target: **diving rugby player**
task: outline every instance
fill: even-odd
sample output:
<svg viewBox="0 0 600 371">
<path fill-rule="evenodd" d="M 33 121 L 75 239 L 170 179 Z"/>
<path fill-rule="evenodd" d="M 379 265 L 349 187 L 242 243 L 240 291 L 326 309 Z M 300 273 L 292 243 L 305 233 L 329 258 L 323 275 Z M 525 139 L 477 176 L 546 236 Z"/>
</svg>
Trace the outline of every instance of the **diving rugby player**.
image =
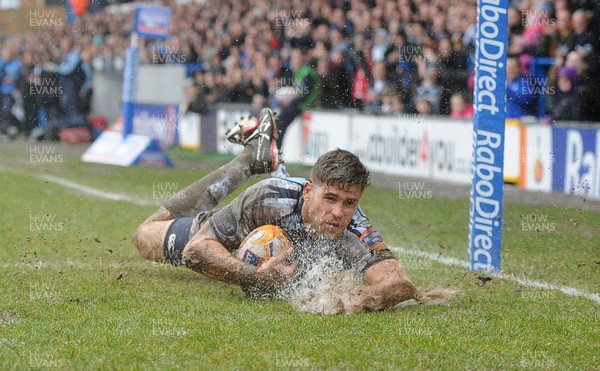
<svg viewBox="0 0 600 371">
<path fill-rule="evenodd" d="M 230 162 L 180 191 L 138 227 L 134 236 L 134 242 L 142 256 L 153 261 L 186 266 L 210 278 L 247 287 L 278 289 L 284 287 L 296 273 L 295 251 L 309 251 L 325 240 L 330 251 L 346 269 L 355 269 L 364 279 L 365 285 L 350 293 L 348 301 L 338 303 L 333 313 L 354 313 L 367 310 L 379 310 L 416 297 L 416 289 L 398 260 L 394 258 L 383 239 L 359 207 L 359 201 L 369 182 L 369 171 L 352 152 L 339 149 L 324 154 L 316 162 L 311 172 L 310 180 L 300 181 L 295 178 L 267 178 L 248 188 L 225 207 L 216 210 L 217 204 L 228 196 L 253 174 L 267 173 L 276 169 L 279 162 L 279 152 L 275 143 L 277 129 L 274 114 L 269 108 L 261 110 L 259 119 L 253 118 L 244 119 L 227 133 L 228 140 L 245 146 L 244 151 Z M 295 247 L 269 260 L 259 267 L 244 262 L 233 256 L 243 239 L 258 226 L 275 224 L 283 229 Z"/>
</svg>

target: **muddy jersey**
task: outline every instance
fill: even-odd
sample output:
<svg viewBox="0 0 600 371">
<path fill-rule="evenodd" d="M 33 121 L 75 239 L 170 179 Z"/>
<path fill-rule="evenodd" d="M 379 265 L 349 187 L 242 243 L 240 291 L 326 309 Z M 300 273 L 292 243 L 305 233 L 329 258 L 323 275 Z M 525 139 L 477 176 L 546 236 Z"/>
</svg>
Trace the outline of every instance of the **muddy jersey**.
<svg viewBox="0 0 600 371">
<path fill-rule="evenodd" d="M 310 241 L 302 226 L 301 220 L 301 212 L 303 201 L 303 187 L 306 180 L 299 178 L 268 178 L 248 188 L 226 206 L 211 213 L 208 219 L 213 232 L 218 240 L 232 253 L 236 251 L 245 237 L 257 227 L 270 224 L 279 226 L 285 231 L 295 247 L 296 252 L 316 250 L 315 243 Z M 328 248 L 328 253 L 333 254 L 341 261 L 345 269 L 352 268 L 363 274 L 366 269 L 380 261 L 394 258 L 379 232 L 374 229 L 368 218 L 359 206 L 341 239 Z"/>
</svg>

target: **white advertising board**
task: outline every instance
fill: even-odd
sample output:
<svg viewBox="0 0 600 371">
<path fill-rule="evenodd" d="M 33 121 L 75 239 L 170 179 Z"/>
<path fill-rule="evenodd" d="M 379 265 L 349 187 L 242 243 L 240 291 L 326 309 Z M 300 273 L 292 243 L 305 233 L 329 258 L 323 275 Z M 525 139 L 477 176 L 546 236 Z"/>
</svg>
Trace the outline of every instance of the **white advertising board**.
<svg viewBox="0 0 600 371">
<path fill-rule="evenodd" d="M 551 192 L 553 175 L 552 173 L 554 158 L 552 144 L 552 128 L 548 126 L 533 125 L 525 126 L 521 159 L 524 165 L 524 174 L 522 174 L 522 186 L 528 190 Z"/>
</svg>

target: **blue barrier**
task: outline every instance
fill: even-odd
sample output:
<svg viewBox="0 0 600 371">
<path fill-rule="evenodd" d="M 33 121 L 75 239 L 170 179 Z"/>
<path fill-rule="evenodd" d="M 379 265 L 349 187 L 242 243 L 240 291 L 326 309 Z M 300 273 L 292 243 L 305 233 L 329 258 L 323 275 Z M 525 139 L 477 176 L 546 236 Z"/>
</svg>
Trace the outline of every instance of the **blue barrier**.
<svg viewBox="0 0 600 371">
<path fill-rule="evenodd" d="M 185 65 L 186 67 L 186 77 L 190 78 L 193 77 L 196 72 L 205 70 L 203 64 L 201 63 L 190 63 Z"/>
<path fill-rule="evenodd" d="M 530 66 L 530 74 L 540 85 L 537 90 L 541 92 L 537 98 L 537 117 L 542 119 L 545 115 L 546 101 L 546 94 L 543 92 L 547 91 L 546 89 L 546 85 L 548 70 L 554 63 L 555 59 L 547 57 L 536 57 L 532 59 Z"/>
</svg>

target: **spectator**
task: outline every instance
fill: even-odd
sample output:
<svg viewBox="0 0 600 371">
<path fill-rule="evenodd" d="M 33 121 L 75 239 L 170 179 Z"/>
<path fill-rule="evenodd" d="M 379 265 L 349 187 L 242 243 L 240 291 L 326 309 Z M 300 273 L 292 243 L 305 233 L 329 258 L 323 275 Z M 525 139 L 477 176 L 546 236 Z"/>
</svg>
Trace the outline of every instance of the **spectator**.
<svg viewBox="0 0 600 371">
<path fill-rule="evenodd" d="M 15 103 L 15 98 L 19 96 L 15 86 L 20 75 L 21 67 L 21 62 L 18 58 L 16 44 L 7 44 L 2 50 L 0 56 L 0 133 L 6 134 L 10 137 L 14 137 L 18 134 L 20 125 L 19 121 L 13 112 L 13 106 Z"/>
<path fill-rule="evenodd" d="M 353 43 L 351 47 L 349 57 L 351 60 L 355 72 L 353 77 L 352 90 L 352 106 L 362 110 L 367 100 L 367 95 L 370 83 L 373 78 L 370 72 L 370 67 L 371 63 L 368 46 L 362 34 L 357 34 L 353 39 Z"/>
<path fill-rule="evenodd" d="M 404 106 L 402 102 L 402 97 L 397 92 L 389 88 L 384 91 L 382 99 L 381 113 L 386 114 L 404 113 Z"/>
<path fill-rule="evenodd" d="M 278 147 L 281 148 L 286 131 L 291 122 L 304 111 L 313 107 L 316 103 L 318 95 L 318 75 L 314 68 L 309 65 L 307 60 L 306 51 L 296 48 L 291 51 L 290 58 L 290 67 L 294 74 L 292 82 L 294 88 L 298 94 L 288 103 L 286 102 L 279 116 L 279 136 L 277 140 Z"/>
<path fill-rule="evenodd" d="M 437 70 L 433 69 L 428 72 L 423 80 L 421 84 L 417 89 L 416 97 L 417 101 L 421 101 L 426 100 L 431 107 L 429 114 L 439 114 L 440 93 L 440 89 L 435 80 L 437 77 Z"/>
<path fill-rule="evenodd" d="M 550 106 L 550 114 L 553 120 L 558 121 L 586 121 L 590 119 L 589 113 L 589 95 L 587 89 L 579 85 L 577 73 L 574 69 L 567 67 L 561 67 L 557 73 L 557 78 L 556 89 L 558 94 L 551 95 L 549 100 Z"/>
<path fill-rule="evenodd" d="M 600 83 L 600 29 L 597 24 L 599 20 L 596 18 L 596 28 L 592 25 L 593 18 L 593 14 L 590 10 L 578 9 L 573 13 L 572 22 L 576 37 L 574 51 L 581 53 L 585 60 L 584 62 L 588 67 L 586 75 L 586 82 L 593 86 L 598 86 Z M 595 120 L 600 120 L 600 105 L 594 104 L 589 107 L 591 116 Z M 595 88 L 593 91 L 593 99 L 600 100 L 600 95 Z M 596 7 L 600 8 L 600 4 Z"/>
<path fill-rule="evenodd" d="M 391 112 L 395 114 L 398 114 L 406 112 L 405 111 L 404 99 L 403 99 L 401 94 L 395 94 L 392 98 Z"/>
<path fill-rule="evenodd" d="M 80 89 L 79 94 L 81 101 L 81 111 L 86 117 L 90 114 L 93 91 L 93 70 L 91 66 L 91 57 L 92 55 L 90 50 L 86 48 L 81 54 L 81 68 L 84 74 L 84 81 Z"/>
<path fill-rule="evenodd" d="M 350 106 L 350 95 L 349 76 L 341 64 L 342 60 L 341 52 L 337 52 L 332 55 L 333 60 L 321 59 L 317 60 L 317 72 L 319 76 L 320 82 L 318 106 L 324 109 L 338 109 Z"/>
<path fill-rule="evenodd" d="M 577 73 L 578 79 L 581 85 L 590 85 L 591 81 L 590 79 L 590 75 L 588 72 L 589 66 L 586 61 L 585 56 L 582 52 L 576 51 L 575 50 L 568 53 L 564 65 L 567 67 L 574 69 Z"/>
<path fill-rule="evenodd" d="M 43 66 L 52 72 L 55 71 L 58 75 L 59 85 L 61 89 L 60 102 L 60 106 L 63 114 L 59 122 L 50 123 L 50 138 L 56 138 L 59 127 L 67 127 L 84 126 L 86 118 L 82 108 L 80 93 L 85 82 L 86 76 L 83 70 L 79 51 L 75 46 L 72 37 L 63 37 L 60 42 L 60 49 L 63 54 L 63 58 L 58 66 L 48 65 Z"/>
<path fill-rule="evenodd" d="M 358 108 L 360 110 L 364 109 L 365 102 L 367 101 L 367 96 L 369 87 L 369 83 L 367 74 L 364 68 L 361 65 L 357 70 L 353 80 L 352 89 L 352 107 Z"/>
<path fill-rule="evenodd" d="M 433 109 L 432 111 L 433 106 L 431 101 L 424 97 L 417 97 L 416 102 L 416 108 L 418 113 L 422 115 L 432 115 L 433 113 Z"/>
<path fill-rule="evenodd" d="M 570 50 L 574 49 L 576 40 L 576 36 L 574 31 L 571 26 L 571 12 L 567 9 L 558 9 L 553 32 L 549 34 L 544 34 L 540 42 L 540 48 L 549 50 L 548 56 L 564 59 Z"/>
<path fill-rule="evenodd" d="M 524 116 L 528 116 L 533 115 L 533 104 L 535 97 L 535 88 L 525 76 L 521 74 L 521 66 L 518 58 L 514 57 L 509 57 L 507 60 L 507 66 L 506 70 L 507 76 L 506 103 L 506 118 L 520 118 Z"/>
<path fill-rule="evenodd" d="M 592 12 L 581 9 L 574 11 L 572 18 L 572 22 L 576 40 L 575 43 L 574 50 L 582 53 L 587 56 L 599 52 L 599 42 L 600 44 L 599 36 L 594 33 L 591 28 L 592 16 Z"/>
<path fill-rule="evenodd" d="M 543 36 L 552 34 L 554 22 L 551 21 L 551 17 L 554 12 L 554 8 L 552 4 L 548 2 L 540 2 L 535 6 L 535 10 L 528 11 L 526 14 L 526 24 L 521 43 L 522 52 L 529 54 L 535 54 L 547 56 L 549 55 L 549 50 L 541 50 L 539 46 Z M 512 52 L 520 52 L 517 50 L 511 50 Z"/>
<path fill-rule="evenodd" d="M 473 62 L 476 27 L 476 2 L 423 1 L 419 0 L 322 2 L 312 0 L 294 7 L 294 12 L 278 16 L 272 9 L 288 9 L 283 1 L 251 3 L 225 0 L 216 8 L 208 3 L 168 3 L 173 11 L 171 36 L 163 43 L 149 42 L 141 48 L 142 63 L 200 63 L 206 73 L 198 87 L 198 96 L 203 96 L 206 106 L 214 103 L 217 96 L 223 101 L 252 103 L 256 105 L 270 104 L 278 87 L 294 79 L 292 70 L 282 62 L 289 59 L 290 46 L 303 47 L 309 57 L 328 60 L 329 80 L 322 85 L 341 83 L 339 91 L 349 92 L 330 101 L 331 105 L 361 107 L 369 92 L 377 109 L 390 109 L 392 100 L 400 99 L 403 112 L 416 112 L 416 88 L 425 77 L 428 68 L 438 69 L 437 83 L 441 89 L 438 108 L 433 98 L 428 98 L 434 113 L 450 114 L 450 96 L 464 89 L 462 73 L 468 76 Z M 600 84 L 598 21 L 599 8 L 588 1 L 569 2 L 565 1 L 524 0 L 511 3 L 508 11 L 509 23 L 509 54 L 527 54 L 562 57 L 556 68 L 570 63 L 564 59 L 568 51 L 575 51 L 581 55 L 583 68 L 577 68 L 580 87 Z M 92 69 L 121 72 L 132 14 L 129 10 L 122 11 L 102 10 L 63 28 L 33 31 L 22 37 L 24 45 L 35 45 L 28 49 L 41 64 L 59 63 L 66 55 L 55 47 L 67 35 L 76 36 L 81 60 L 93 55 Z M 375 82 L 371 73 L 374 61 L 386 63 L 386 88 L 398 93 L 394 95 L 373 95 Z M 54 116 L 56 96 L 44 96 L 39 104 Z M 90 71 L 83 62 L 81 67 L 89 84 Z M 574 10 L 573 25 L 577 32 L 569 27 L 571 17 L 569 8 Z M 41 80 L 52 76 L 52 71 L 43 70 Z M 417 66 L 418 59 L 437 62 Z M 61 122 L 66 125 L 73 115 L 68 113 Z M 16 43 L 12 41 L 2 43 L 2 50 Z M 63 109 L 68 99 L 63 96 L 60 103 Z M 521 11 L 528 17 L 523 21 Z"/>
<path fill-rule="evenodd" d="M 451 98 L 451 113 L 450 115 L 452 119 L 472 119 L 474 115 L 473 107 L 471 104 L 467 104 L 466 99 L 463 93 L 454 93 Z"/>
<path fill-rule="evenodd" d="M 385 29 L 381 28 L 376 31 L 375 36 L 374 44 L 372 48 L 371 54 L 374 62 L 379 62 L 384 60 L 385 54 L 388 47 L 388 33 Z"/>
<path fill-rule="evenodd" d="M 367 93 L 367 100 L 368 102 L 367 109 L 369 112 L 376 113 L 380 112 L 381 108 L 383 94 L 386 89 L 392 88 L 390 81 L 387 79 L 385 62 L 382 61 L 374 63 L 372 72 L 373 78 L 373 83 L 371 84 Z"/>
<path fill-rule="evenodd" d="M 182 105 L 185 110 L 185 113 L 190 112 L 201 114 L 205 113 L 208 106 L 207 100 L 207 96 L 204 91 L 204 87 L 202 78 L 198 76 L 202 76 L 202 72 L 197 72 L 194 76 L 193 80 L 185 89 L 185 99 L 183 105 Z"/>
<path fill-rule="evenodd" d="M 439 63 L 439 76 L 438 81 L 441 89 L 440 104 L 440 114 L 447 115 L 450 113 L 450 106 L 449 101 L 453 93 L 466 89 L 468 77 L 469 73 L 467 69 L 467 59 L 468 55 L 463 51 L 458 51 L 454 50 L 449 39 L 442 39 L 439 43 L 439 48 L 438 50 L 440 58 Z"/>
<path fill-rule="evenodd" d="M 524 31 L 523 16 L 520 10 L 514 6 L 509 6 L 508 11 L 509 41 L 510 39 L 512 43 L 517 42 L 517 38 L 521 38 Z M 518 41 L 520 44 L 520 39 Z"/>
<path fill-rule="evenodd" d="M 336 88 L 335 100 L 337 101 L 337 108 L 345 108 L 351 106 L 351 84 L 350 73 L 344 64 L 344 56 L 342 51 L 335 50 L 331 53 L 330 62 L 330 66 L 332 82 Z"/>
<path fill-rule="evenodd" d="M 247 70 L 247 76 L 243 84 L 245 101 L 249 101 L 259 108 L 262 108 L 266 103 L 269 92 L 268 85 L 266 81 L 266 67 L 264 59 L 259 59 L 259 62 L 251 69 Z"/>
<path fill-rule="evenodd" d="M 21 70 L 17 83 L 17 87 L 23 100 L 24 116 L 24 120 L 22 126 L 22 134 L 27 137 L 29 137 L 34 129 L 38 127 L 38 112 L 40 105 L 40 98 L 37 87 L 41 85 L 42 80 L 41 79 L 41 66 L 36 65 L 32 51 L 25 51 L 23 54 Z M 38 138 L 32 137 L 30 139 L 36 139 Z"/>
<path fill-rule="evenodd" d="M 418 100 L 427 100 L 431 106 L 431 113 L 436 114 L 440 114 L 440 107 L 441 89 L 437 82 L 439 74 L 438 56 L 437 56 L 431 47 L 424 47 L 423 56 L 418 59 L 418 72 L 421 79 L 421 84 L 417 87 L 416 98 Z"/>
</svg>

